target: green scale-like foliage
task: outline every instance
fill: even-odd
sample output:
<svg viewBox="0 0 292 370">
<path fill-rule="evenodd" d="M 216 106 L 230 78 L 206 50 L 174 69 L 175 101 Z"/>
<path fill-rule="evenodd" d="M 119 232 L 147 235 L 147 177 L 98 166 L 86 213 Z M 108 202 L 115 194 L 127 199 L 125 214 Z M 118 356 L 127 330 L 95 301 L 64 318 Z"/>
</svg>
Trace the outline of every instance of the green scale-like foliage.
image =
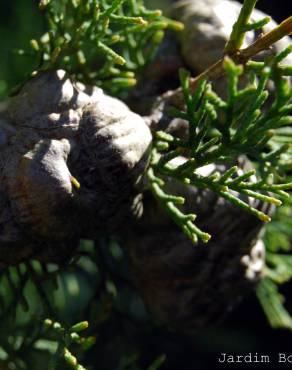
<svg viewBox="0 0 292 370">
<path fill-rule="evenodd" d="M 163 37 L 165 28 L 182 29 L 182 24 L 163 17 L 160 10 L 147 10 L 142 1 L 128 1 L 122 0 L 108 1 L 88 0 L 84 1 L 76 0 L 48 0 L 40 1 L 40 7 L 45 13 L 48 23 L 49 31 L 38 40 L 31 40 L 31 46 L 36 58 L 40 61 L 39 70 L 62 68 L 82 82 L 103 87 L 108 91 L 116 94 L 121 91 L 134 86 L 136 82 L 136 77 L 153 57 L 157 48 Z"/>
<path fill-rule="evenodd" d="M 292 44 L 273 58 L 268 58 L 263 62 L 247 61 L 244 67 L 236 64 L 227 56 L 222 61 L 222 71 L 227 77 L 227 100 L 224 100 L 212 90 L 212 84 L 207 82 L 208 73 L 202 74 L 194 93 L 191 93 L 189 73 L 185 71 L 180 72 L 181 87 L 183 98 L 183 109 L 172 108 L 168 114 L 186 120 L 189 124 L 187 140 L 181 140 L 163 132 L 158 132 L 153 147 L 150 167 L 148 171 L 148 179 L 152 190 L 156 197 L 161 200 L 171 217 L 191 239 L 195 243 L 200 240 L 206 243 L 212 236 L 200 230 L 194 223 L 196 214 L 183 214 L 177 206 L 185 202 L 184 198 L 165 193 L 163 189 L 164 182 L 160 176 L 167 176 L 186 185 L 191 185 L 198 188 L 209 189 L 239 207 L 253 214 L 264 222 L 270 222 L 270 217 L 242 200 L 240 194 L 277 206 L 281 206 L 282 200 L 290 197 L 286 191 L 292 188 L 292 183 L 288 181 L 278 183 L 279 173 L 284 177 L 291 162 L 291 149 L 289 143 L 282 143 L 280 138 L 291 129 L 292 119 L 291 113 L 292 91 L 289 81 L 286 76 L 291 76 L 291 67 L 280 64 L 292 51 Z M 245 0 L 224 51 L 228 55 L 237 56 L 243 44 L 246 32 L 259 29 L 270 21 L 269 16 L 254 23 L 250 23 L 250 16 L 258 0 Z M 254 170 L 241 174 L 235 165 L 222 174 L 217 173 L 202 177 L 196 170 L 206 165 L 231 161 L 241 155 L 245 155 L 253 160 L 258 171 Z M 269 95 L 267 88 L 268 81 L 273 81 L 275 88 L 275 96 L 272 103 L 265 105 Z M 282 27 L 289 34 L 288 26 L 282 24 L 268 35 L 273 44 Z M 181 155 L 183 152 L 186 162 L 175 167 L 171 164 L 172 160 Z M 239 88 L 239 78 L 244 76 L 249 81 L 243 88 Z M 251 180 L 255 174 L 258 180 Z"/>
<path fill-rule="evenodd" d="M 211 237 L 197 228 L 193 222 L 197 218 L 195 214 L 184 215 L 177 206 L 184 203 L 184 198 L 166 194 L 163 189 L 164 183 L 160 176 L 168 176 L 184 184 L 211 190 L 221 197 L 255 215 L 262 221 L 266 222 L 270 221 L 270 217 L 239 198 L 240 194 L 278 206 L 282 204 L 282 200 L 290 197 L 286 191 L 292 188 L 292 183 L 281 179 L 281 183 L 276 183 L 280 172 L 283 177 L 283 165 L 285 169 L 291 161 L 291 149 L 289 144 L 279 142 L 279 137 L 284 130 L 288 131 L 292 122 L 291 110 L 292 90 L 287 80 L 283 75 L 284 68 L 278 64 L 292 51 L 290 46 L 270 61 L 265 63 L 256 63 L 256 70 L 253 61 L 247 64 L 250 82 L 242 88 L 238 88 L 238 81 L 244 70 L 242 66 L 235 65 L 231 59 L 225 58 L 224 65 L 228 82 L 228 97 L 226 101 L 220 98 L 212 89 L 212 85 L 202 79 L 193 96 L 189 91 L 189 76 L 187 72 L 181 71 L 180 75 L 185 104 L 185 108 L 181 110 L 174 108 L 170 109 L 169 114 L 183 119 L 189 122 L 188 138 L 182 140 L 164 132 L 158 132 L 153 146 L 151 166 L 148 171 L 148 177 L 153 191 L 157 198 L 161 200 L 174 221 L 182 226 L 183 231 L 196 243 L 200 239 L 205 243 Z M 244 173 L 239 174 L 237 166 L 232 166 L 222 174 L 217 173 L 207 176 L 203 176 L 197 173 L 198 169 L 209 164 L 228 162 L 241 155 L 246 155 L 254 161 L 257 168 Z M 269 79 L 273 80 L 277 87 L 274 102 L 267 108 L 265 104 L 269 94 L 265 89 Z M 184 163 L 174 167 L 171 161 L 183 153 L 186 159 Z M 258 177 L 256 181 L 250 179 L 254 176 Z"/>
</svg>

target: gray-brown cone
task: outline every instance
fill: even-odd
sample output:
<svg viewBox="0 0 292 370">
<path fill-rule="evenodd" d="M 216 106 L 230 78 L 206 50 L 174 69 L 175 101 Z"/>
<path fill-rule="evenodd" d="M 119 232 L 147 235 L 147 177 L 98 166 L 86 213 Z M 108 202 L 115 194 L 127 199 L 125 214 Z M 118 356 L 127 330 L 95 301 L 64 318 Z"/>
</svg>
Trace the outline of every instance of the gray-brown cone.
<svg viewBox="0 0 292 370">
<path fill-rule="evenodd" d="M 100 232 L 115 232 L 121 225 L 121 220 L 127 217 L 135 217 L 139 211 L 139 180 L 145 169 L 151 137 L 150 131 L 142 118 L 129 110 L 127 106 L 117 99 L 105 95 L 100 88 L 88 88 L 71 80 L 63 70 L 42 73 L 28 81 L 17 96 L 11 100 L 8 109 L 4 112 L 0 125 L 0 131 L 2 139 L 0 155 L 1 202 L 0 225 L 0 262 L 9 263 L 17 262 L 27 255 L 51 260 L 58 259 L 59 243 L 68 249 L 68 256 L 74 249 L 80 238 L 93 238 Z M 9 251 L 10 245 L 21 250 L 15 256 L 15 261 L 11 261 L 9 253 L 2 253 L 5 245 L 5 251 Z"/>
<path fill-rule="evenodd" d="M 134 224 L 131 231 L 125 237 L 124 243 L 129 254 L 134 274 L 134 281 L 148 309 L 159 322 L 174 330 L 187 333 L 216 324 L 224 318 L 244 296 L 250 293 L 262 276 L 265 260 L 265 249 L 261 238 L 264 224 L 250 214 L 220 198 L 208 190 L 199 190 L 193 187 L 187 187 L 173 183 L 170 179 L 165 179 L 168 187 L 172 194 L 182 195 L 187 199 L 183 210 L 187 213 L 192 212 L 198 215 L 196 223 L 201 229 L 211 234 L 212 238 L 207 245 L 202 243 L 194 245 L 168 217 L 165 212 L 150 193 L 145 195 L 144 216 Z M 243 199 L 255 207 L 260 208 L 269 213 L 268 207 L 250 199 Z M 240 160 L 239 167 L 246 166 L 247 162 Z M 214 166 L 213 170 L 220 171 L 223 166 Z M 203 171 L 210 171 L 208 165 Z"/>
</svg>

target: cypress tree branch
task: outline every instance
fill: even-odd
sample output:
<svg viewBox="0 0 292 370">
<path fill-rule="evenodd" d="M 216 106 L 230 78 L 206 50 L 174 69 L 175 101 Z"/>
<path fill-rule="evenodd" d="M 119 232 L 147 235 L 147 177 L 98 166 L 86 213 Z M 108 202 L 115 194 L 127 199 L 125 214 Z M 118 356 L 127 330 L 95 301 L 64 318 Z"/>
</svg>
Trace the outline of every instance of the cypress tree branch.
<svg viewBox="0 0 292 370">
<path fill-rule="evenodd" d="M 245 65 L 250 59 L 258 54 L 262 51 L 269 49 L 274 43 L 282 39 L 283 37 L 291 35 L 292 31 L 292 15 L 275 28 L 266 34 L 260 37 L 251 45 L 246 48 L 241 50 L 235 51 L 231 49 L 231 53 L 229 53 L 227 48 L 227 54 L 237 63 Z M 217 79 L 225 74 L 224 65 L 224 58 L 222 58 L 199 75 L 196 77 L 191 79 L 190 84 L 190 88 L 192 93 L 194 93 L 198 85 L 199 81 L 206 79 L 211 81 Z M 181 108 L 184 104 L 182 90 L 180 87 L 179 89 L 169 94 L 169 101 L 174 105 Z"/>
<path fill-rule="evenodd" d="M 279 192 L 292 189 L 292 183 L 288 181 L 281 184 L 275 184 L 269 165 L 277 168 L 282 155 L 290 156 L 290 146 L 285 144 L 275 149 L 263 154 L 268 148 L 269 142 L 273 142 L 271 129 L 276 130 L 282 126 L 289 126 L 292 122 L 289 109 L 284 113 L 283 109 L 292 101 L 292 90 L 286 83 L 285 79 L 280 73 L 284 70 L 279 68 L 279 63 L 292 51 L 290 46 L 264 65 L 264 68 L 256 68 L 258 83 L 247 84 L 243 89 L 239 89 L 239 78 L 244 72 L 244 67 L 235 65 L 229 57 L 225 57 L 223 67 L 226 72 L 228 96 L 226 101 L 217 96 L 210 84 L 206 84 L 206 80 L 200 80 L 196 91 L 192 95 L 192 87 L 189 75 L 186 71 L 180 71 L 181 87 L 181 94 L 184 100 L 183 109 L 172 108 L 167 113 L 188 121 L 187 138 L 183 141 L 159 132 L 152 151 L 151 167 L 148 171 L 148 179 L 153 193 L 162 203 L 172 218 L 191 239 L 196 244 L 199 239 L 207 243 L 211 235 L 200 230 L 194 223 L 196 215 L 192 214 L 183 214 L 179 209 L 179 205 L 183 204 L 183 199 L 164 193 L 164 182 L 158 180 L 162 176 L 166 176 L 180 183 L 202 189 L 208 189 L 237 206 L 252 214 L 262 221 L 267 222 L 271 221 L 270 216 L 252 206 L 240 198 L 240 194 L 277 206 L 282 206 L 282 201 L 276 197 L 282 197 Z M 216 174 L 201 176 L 197 171 L 207 165 L 222 162 L 231 162 L 231 159 L 244 154 L 258 159 L 267 172 L 263 177 L 256 180 L 251 180 L 256 172 L 252 171 L 239 175 L 237 167 L 232 167 L 222 174 Z M 272 107 L 265 112 L 263 108 L 269 94 L 265 89 L 269 78 L 282 87 L 279 91 Z M 174 165 L 173 160 L 181 155 L 184 159 L 184 164 Z M 250 92 L 243 103 L 243 96 L 246 91 Z M 212 135 L 214 129 L 218 132 Z"/>
</svg>

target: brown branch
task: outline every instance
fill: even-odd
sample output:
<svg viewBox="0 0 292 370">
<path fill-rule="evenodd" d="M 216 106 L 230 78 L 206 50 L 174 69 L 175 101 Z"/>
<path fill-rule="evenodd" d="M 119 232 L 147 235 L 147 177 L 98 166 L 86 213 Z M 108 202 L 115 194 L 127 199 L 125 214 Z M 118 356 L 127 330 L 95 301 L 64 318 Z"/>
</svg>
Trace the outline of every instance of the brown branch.
<svg viewBox="0 0 292 370">
<path fill-rule="evenodd" d="M 292 15 L 279 25 L 269 32 L 264 35 L 260 37 L 252 44 L 246 48 L 241 50 L 236 53 L 228 55 L 236 62 L 242 64 L 246 64 L 248 60 L 262 51 L 269 49 L 272 45 L 284 37 L 292 34 Z M 190 84 L 190 89 L 193 94 L 196 89 L 197 85 L 200 80 L 204 79 L 213 80 L 218 78 L 225 74 L 223 65 L 224 61 L 224 57 L 223 57 L 206 70 L 196 77 L 191 79 Z M 180 108 L 182 108 L 184 104 L 184 100 L 182 90 L 183 89 L 179 88 L 170 93 L 168 97 L 171 104 L 172 104 Z"/>
</svg>

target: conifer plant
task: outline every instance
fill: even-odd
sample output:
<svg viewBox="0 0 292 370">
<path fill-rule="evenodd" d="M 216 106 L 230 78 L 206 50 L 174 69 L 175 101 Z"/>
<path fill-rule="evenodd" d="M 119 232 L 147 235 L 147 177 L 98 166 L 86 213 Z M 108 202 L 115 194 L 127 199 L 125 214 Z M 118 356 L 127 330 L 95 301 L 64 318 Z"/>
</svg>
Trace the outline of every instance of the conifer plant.
<svg viewBox="0 0 292 370">
<path fill-rule="evenodd" d="M 136 324 L 146 337 L 150 330 L 175 330 L 189 333 L 213 323 L 215 318 L 223 316 L 243 294 L 254 288 L 271 326 L 292 329 L 292 318 L 284 306 L 284 299 L 279 292 L 279 286 L 292 278 L 291 232 L 292 146 L 292 93 L 291 84 L 292 66 L 286 63 L 292 51 L 292 44 L 275 54 L 268 50 L 278 41 L 292 33 L 292 16 L 270 31 L 261 35 L 250 45 L 243 47 L 247 32 L 260 30 L 271 21 L 269 17 L 253 22 L 251 16 L 257 0 L 245 0 L 221 58 L 196 77 L 184 67 L 177 71 L 179 86 L 157 96 L 148 115 L 142 117 L 130 101 L 155 65 L 156 52 L 162 53 L 165 33 L 173 37 L 183 30 L 184 25 L 163 15 L 161 11 L 147 9 L 142 0 L 40 0 L 39 7 L 47 21 L 47 30 L 41 37 L 30 40 L 30 50 L 19 50 L 18 54 L 33 58 L 36 69 L 31 71 L 11 93 L 6 107 L 0 113 L 0 274 L 0 369 L 41 369 L 46 362 L 49 369 L 92 369 L 98 366 L 94 353 L 115 349 L 111 365 L 102 364 L 100 368 L 141 369 L 138 348 L 124 338 Z M 158 369 L 167 359 L 163 354 L 147 363 L 148 370 Z M 217 92 L 216 81 L 223 81 L 224 93 Z M 208 272 L 211 263 L 221 265 Z M 143 90 L 138 93 L 143 105 Z"/>
</svg>

